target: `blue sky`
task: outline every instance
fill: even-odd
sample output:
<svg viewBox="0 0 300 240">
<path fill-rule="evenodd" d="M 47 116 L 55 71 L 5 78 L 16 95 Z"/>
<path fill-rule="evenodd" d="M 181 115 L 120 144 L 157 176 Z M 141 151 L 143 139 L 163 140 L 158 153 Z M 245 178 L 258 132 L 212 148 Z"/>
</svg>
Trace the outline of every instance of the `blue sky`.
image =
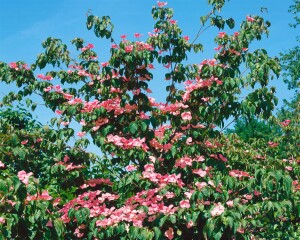
<svg viewBox="0 0 300 240">
<path fill-rule="evenodd" d="M 99 16 L 110 15 L 115 27 L 114 36 L 117 41 L 121 34 L 127 34 L 129 39 L 133 39 L 133 33 L 138 32 L 147 35 L 153 28 L 153 21 L 151 15 L 151 7 L 157 3 L 153 0 L 55 0 L 49 1 L 33 0 L 25 1 L 17 0 L 11 1 L 1 0 L 0 17 L 0 60 L 7 62 L 23 60 L 29 63 L 33 63 L 38 53 L 42 52 L 41 42 L 50 36 L 62 39 L 67 45 L 74 37 L 83 37 L 87 43 L 93 43 L 96 47 L 100 61 L 107 61 L 110 42 L 97 39 L 91 31 L 87 31 L 85 24 L 86 14 L 89 10 L 94 14 Z M 265 48 L 271 56 L 278 56 L 279 53 L 296 45 L 297 30 L 288 27 L 288 23 L 292 22 L 292 16 L 288 12 L 288 7 L 294 2 L 290 0 L 230 0 L 220 14 L 225 17 L 234 17 L 237 26 L 248 15 L 261 15 L 272 22 L 269 37 L 255 43 L 252 48 Z M 193 39 L 200 26 L 199 18 L 209 12 L 210 8 L 205 0 L 170 0 L 167 5 L 174 8 L 175 14 L 174 18 L 183 29 L 185 35 L 189 35 Z M 213 58 L 215 44 L 213 38 L 219 30 L 208 30 L 198 39 L 205 47 L 205 52 L 198 55 L 191 56 L 189 61 L 199 63 L 206 58 Z M 281 78 L 270 83 L 276 86 L 279 99 L 287 98 L 293 95 L 287 89 Z M 159 72 L 152 85 L 153 96 L 158 99 L 162 99 L 161 89 L 165 82 Z M 261 7 L 267 8 L 267 12 L 261 12 Z M 1 87 L 2 91 L 7 88 Z"/>
</svg>

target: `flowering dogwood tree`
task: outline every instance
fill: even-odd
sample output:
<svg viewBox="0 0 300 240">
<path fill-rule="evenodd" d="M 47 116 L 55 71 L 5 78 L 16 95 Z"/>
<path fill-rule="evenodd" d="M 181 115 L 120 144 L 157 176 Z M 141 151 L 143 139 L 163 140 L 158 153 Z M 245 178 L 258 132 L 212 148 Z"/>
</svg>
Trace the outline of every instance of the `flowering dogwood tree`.
<svg viewBox="0 0 300 240">
<path fill-rule="evenodd" d="M 139 40 L 141 34 L 134 34 L 135 41 L 122 34 L 120 43 L 113 38 L 113 25 L 108 16 L 100 17 L 89 15 L 87 19 L 87 28 L 94 31 L 96 37 L 108 39 L 111 43 L 111 55 L 107 62 L 100 63 L 91 43 L 86 44 L 82 38 L 75 38 L 72 42 L 79 52 L 78 59 L 71 58 L 67 46 L 58 39 L 49 38 L 42 43 L 46 51 L 40 54 L 35 64 L 28 66 L 24 62 L 0 63 L 0 78 L 3 83 L 14 83 L 21 88 L 17 93 L 9 93 L 3 99 L 3 119 L 1 123 L 0 208 L 0 237 L 6 239 L 226 239 L 286 238 L 299 236 L 299 166 L 295 157 L 286 161 L 277 158 L 276 145 L 253 147 L 242 142 L 234 135 L 225 138 L 220 130 L 227 118 L 254 115 L 268 118 L 276 104 L 275 89 L 267 87 L 269 80 L 278 75 L 280 70 L 276 59 L 270 58 L 264 49 L 249 51 L 249 44 L 267 34 L 270 23 L 257 16 L 246 16 L 236 32 L 233 18 L 223 19 L 218 13 L 224 4 L 223 0 L 209 0 L 213 10 L 206 16 L 200 17 L 204 28 L 208 25 L 215 26 L 222 31 L 214 38 L 217 45 L 215 57 L 192 64 L 185 63 L 189 52 L 197 53 L 204 48 L 200 43 L 190 42 L 190 37 L 182 35 L 182 31 L 173 16 L 173 10 L 164 2 L 159 2 L 153 7 L 154 29 L 145 42 Z M 45 106 L 60 116 L 51 120 L 53 127 L 43 126 L 36 122 L 25 112 L 21 115 L 7 107 L 15 101 L 21 101 L 36 93 L 43 99 Z M 166 69 L 165 80 L 169 81 L 166 91 L 166 102 L 158 102 L 150 96 L 151 90 L 148 83 L 154 79 L 155 69 L 161 66 Z M 89 143 L 88 135 L 103 154 L 98 157 L 85 151 Z M 249 87 L 253 90 L 243 99 L 238 97 L 244 87 Z M 83 128 L 77 132 L 68 125 L 72 122 L 79 122 Z M 41 74 L 41 69 L 52 65 L 54 69 Z M 25 102 L 34 109 L 36 104 L 29 98 Z M 68 144 L 73 136 L 77 139 L 72 147 Z M 53 80 L 60 81 L 59 85 L 52 84 Z"/>
</svg>

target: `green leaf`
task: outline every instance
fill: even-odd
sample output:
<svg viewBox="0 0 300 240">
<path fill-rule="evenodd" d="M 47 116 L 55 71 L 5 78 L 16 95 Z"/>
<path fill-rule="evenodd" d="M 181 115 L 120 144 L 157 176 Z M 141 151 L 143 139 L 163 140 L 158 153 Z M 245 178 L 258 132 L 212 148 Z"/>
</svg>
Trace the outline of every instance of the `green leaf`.
<svg viewBox="0 0 300 240">
<path fill-rule="evenodd" d="M 130 122 L 129 129 L 132 134 L 135 134 L 138 130 L 138 126 L 136 122 L 132 122 L 131 124 Z"/>
<path fill-rule="evenodd" d="M 55 219 L 54 222 L 54 227 L 56 232 L 59 237 L 62 237 L 64 235 L 65 231 L 65 226 L 62 220 L 60 219 Z"/>
</svg>

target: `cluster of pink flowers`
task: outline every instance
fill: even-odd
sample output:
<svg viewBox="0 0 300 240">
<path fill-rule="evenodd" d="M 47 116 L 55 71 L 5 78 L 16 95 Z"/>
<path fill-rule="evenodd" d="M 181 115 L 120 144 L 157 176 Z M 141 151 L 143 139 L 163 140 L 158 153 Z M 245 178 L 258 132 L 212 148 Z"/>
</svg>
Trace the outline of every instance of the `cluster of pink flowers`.
<svg viewBox="0 0 300 240">
<path fill-rule="evenodd" d="M 148 215 L 153 215 L 149 217 L 148 216 L 148 221 L 152 221 L 155 220 L 157 214 L 161 214 L 168 215 L 174 214 L 178 209 L 178 207 L 174 207 L 172 204 L 167 206 L 164 204 L 163 199 L 164 196 L 158 194 L 160 188 L 155 188 L 153 189 L 145 190 L 137 193 L 136 195 L 130 198 L 126 201 L 126 205 L 132 205 L 132 206 L 137 204 L 141 206 L 147 206 L 148 208 Z"/>
<path fill-rule="evenodd" d="M 177 102 L 173 104 L 160 104 L 158 105 L 160 110 L 163 114 L 169 113 L 175 115 L 179 115 L 181 109 L 185 109 L 189 107 L 189 106 L 179 102 Z"/>
<path fill-rule="evenodd" d="M 154 166 L 151 162 L 151 164 L 147 164 L 144 166 L 144 170 L 142 173 L 143 178 L 148 179 L 152 182 L 157 184 L 161 187 L 163 187 L 169 184 L 175 184 L 179 186 L 179 187 L 183 187 L 185 185 L 181 179 L 181 174 L 170 174 L 172 175 L 167 174 L 163 175 L 154 171 Z"/>
<path fill-rule="evenodd" d="M 26 201 L 29 201 L 27 202 L 31 201 L 42 200 L 47 201 L 52 200 L 52 198 L 49 194 L 47 190 L 45 190 L 40 194 L 30 195 L 27 196 Z"/>
<path fill-rule="evenodd" d="M 30 69 L 27 64 L 22 64 L 14 62 L 10 62 L 12 63 L 9 63 L 9 67 L 15 69 L 17 71 L 22 70 L 20 69 L 30 70 Z"/>
<path fill-rule="evenodd" d="M 173 145 L 170 143 L 163 144 L 158 141 L 157 139 L 153 138 L 150 142 L 149 140 L 149 145 L 153 147 L 161 152 L 165 151 L 165 152 L 169 151 L 172 147 Z"/>
<path fill-rule="evenodd" d="M 229 175 L 233 177 L 240 177 L 238 178 L 245 177 L 250 177 L 250 174 L 246 172 L 238 170 L 231 170 L 230 172 L 229 170 Z"/>
<path fill-rule="evenodd" d="M 82 53 L 83 52 L 90 49 L 94 48 L 94 45 L 92 44 L 88 44 L 88 45 L 82 48 L 81 49 Z"/>
<path fill-rule="evenodd" d="M 76 198 L 65 204 L 61 210 L 60 209 L 60 213 L 62 213 L 62 215 L 61 219 L 66 223 L 70 222 L 71 219 L 70 219 L 68 215 L 68 211 L 72 208 L 74 208 L 77 210 L 81 208 L 82 207 L 91 209 L 90 210 L 90 217 L 96 217 L 101 215 L 105 215 L 109 212 L 113 211 L 115 208 L 108 209 L 105 204 L 104 202 L 112 201 L 118 199 L 119 197 L 120 196 L 108 193 L 104 193 L 100 196 L 99 196 L 102 192 L 99 190 L 95 191 L 86 192 L 80 195 Z"/>
<path fill-rule="evenodd" d="M 92 179 L 85 181 L 85 183 L 79 188 L 84 189 L 88 187 L 96 187 L 98 185 L 110 185 L 110 186 L 114 184 L 109 180 L 111 179 L 100 178 L 96 178 L 98 179 Z"/>
<path fill-rule="evenodd" d="M 205 158 L 202 156 L 198 156 L 194 158 L 188 157 L 189 156 L 185 156 L 177 160 L 174 166 L 175 167 L 185 168 L 187 166 L 192 166 L 192 162 L 194 161 L 197 162 L 201 162 L 205 161 Z"/>
<path fill-rule="evenodd" d="M 52 80 L 54 78 L 52 76 L 46 75 L 46 76 L 42 74 L 38 74 L 37 77 L 37 78 L 48 81 Z"/>
<path fill-rule="evenodd" d="M 146 152 L 149 148 L 146 144 L 145 142 L 145 138 L 133 138 L 127 139 L 123 137 L 116 135 L 109 134 L 107 137 L 107 142 L 111 143 L 124 149 L 131 149 L 137 147 L 142 149 Z"/>
</svg>

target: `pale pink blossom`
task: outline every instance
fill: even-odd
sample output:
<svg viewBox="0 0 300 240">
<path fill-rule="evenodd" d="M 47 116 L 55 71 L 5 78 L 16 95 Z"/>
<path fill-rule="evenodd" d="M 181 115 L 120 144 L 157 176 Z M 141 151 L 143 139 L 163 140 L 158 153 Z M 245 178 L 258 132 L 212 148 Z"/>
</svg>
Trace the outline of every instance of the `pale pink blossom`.
<svg viewBox="0 0 300 240">
<path fill-rule="evenodd" d="M 171 199 L 169 198 L 174 198 L 175 196 L 176 195 L 172 192 L 166 192 L 165 195 L 166 198 Z"/>
<path fill-rule="evenodd" d="M 4 224 L 5 222 L 5 218 L 4 217 L 0 217 L 0 224 Z"/>
<path fill-rule="evenodd" d="M 231 200 L 230 200 L 226 202 L 226 205 L 229 207 L 233 207 L 234 206 L 234 202 Z"/>
<path fill-rule="evenodd" d="M 189 41 L 190 37 L 189 39 L 189 36 L 184 36 L 183 38 L 187 41 Z"/>
<path fill-rule="evenodd" d="M 119 47 L 118 46 L 117 44 L 111 44 L 111 48 L 115 49 Z"/>
<path fill-rule="evenodd" d="M 26 185 L 27 185 L 29 181 L 29 177 L 33 175 L 33 173 L 31 172 L 27 174 L 24 170 L 18 172 L 18 177 L 20 181 L 21 181 Z"/>
<path fill-rule="evenodd" d="M 285 169 L 289 171 L 292 171 L 294 169 L 290 166 L 286 166 Z"/>
<path fill-rule="evenodd" d="M 224 38 L 226 36 L 226 32 L 219 32 L 218 37 L 220 38 Z"/>
<path fill-rule="evenodd" d="M 28 143 L 28 139 L 26 140 L 21 141 L 21 144 L 24 145 Z"/>
<path fill-rule="evenodd" d="M 163 7 L 167 5 L 168 3 L 167 2 L 163 2 L 157 1 L 158 8 L 159 7 Z"/>
<path fill-rule="evenodd" d="M 194 226 L 194 222 L 192 221 L 190 221 L 186 224 L 187 228 L 190 228 Z"/>
<path fill-rule="evenodd" d="M 86 134 L 86 132 L 79 132 L 78 131 L 77 136 L 82 137 L 84 137 Z"/>
<path fill-rule="evenodd" d="M 101 65 L 102 67 L 106 67 L 110 65 L 109 64 L 108 62 L 102 62 Z"/>
<path fill-rule="evenodd" d="M 139 38 L 143 35 L 139 33 L 135 33 L 134 36 L 135 38 Z"/>
<path fill-rule="evenodd" d="M 84 119 L 83 118 L 80 122 L 80 125 L 85 126 L 86 126 L 86 123 Z"/>
<path fill-rule="evenodd" d="M 188 121 L 190 121 L 192 119 L 192 115 L 191 112 L 183 112 L 181 115 L 182 119 Z"/>
<path fill-rule="evenodd" d="M 62 120 L 61 125 L 66 126 L 70 123 L 69 122 L 63 121 Z"/>
<path fill-rule="evenodd" d="M 286 127 L 290 124 L 291 120 L 283 120 L 285 121 L 281 122 L 281 125 L 285 127 Z"/>
<path fill-rule="evenodd" d="M 132 52 L 133 50 L 133 45 L 127 45 L 129 46 L 125 46 L 125 52 L 128 53 Z"/>
<path fill-rule="evenodd" d="M 249 16 L 246 17 L 247 21 L 252 22 L 256 21 L 255 20 L 255 19 Z"/>
<path fill-rule="evenodd" d="M 215 206 L 213 210 L 211 210 L 211 213 L 210 211 L 212 217 L 218 216 L 222 214 L 225 210 L 224 206 L 219 202 L 220 203 L 215 204 Z"/>
<path fill-rule="evenodd" d="M 201 190 L 203 188 L 207 186 L 207 183 L 205 182 L 197 182 L 194 184 L 198 187 L 197 188 Z"/>
<path fill-rule="evenodd" d="M 183 208 L 189 208 L 190 206 L 189 200 L 183 200 L 181 201 L 180 202 L 180 207 Z"/>
<path fill-rule="evenodd" d="M 199 175 L 201 177 L 205 177 L 207 173 L 207 172 L 201 169 L 196 170 L 198 169 L 194 170 L 193 169 L 193 173 Z"/>
<path fill-rule="evenodd" d="M 43 89 L 45 91 L 43 92 L 47 92 L 51 91 L 52 87 L 50 86 L 48 87 L 47 87 Z"/>
<path fill-rule="evenodd" d="M 137 169 L 138 168 L 134 165 L 129 165 L 124 168 L 128 171 L 133 171 Z"/>
<path fill-rule="evenodd" d="M 4 168 L 5 166 L 1 160 L 0 163 L 0 168 Z"/>
<path fill-rule="evenodd" d="M 165 236 L 170 240 L 172 240 L 174 237 L 174 232 L 173 228 L 169 227 L 169 228 L 166 232 L 165 230 L 164 236 Z"/>
<path fill-rule="evenodd" d="M 169 22 L 171 22 L 169 23 L 173 25 L 177 23 L 177 20 L 170 19 Z"/>
<path fill-rule="evenodd" d="M 55 113 L 59 115 L 63 113 L 62 112 L 61 110 L 56 110 Z"/>
</svg>

